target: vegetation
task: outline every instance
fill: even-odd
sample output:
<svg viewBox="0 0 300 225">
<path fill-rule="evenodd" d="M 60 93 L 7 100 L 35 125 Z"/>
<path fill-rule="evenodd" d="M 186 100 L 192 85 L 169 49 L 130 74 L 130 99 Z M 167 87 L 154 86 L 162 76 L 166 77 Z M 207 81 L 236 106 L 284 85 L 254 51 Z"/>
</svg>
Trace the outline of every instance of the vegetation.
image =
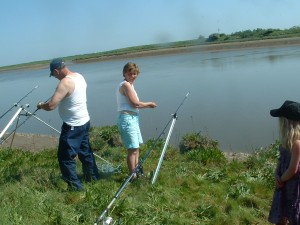
<svg viewBox="0 0 300 225">
<path fill-rule="evenodd" d="M 142 147 L 141 154 L 142 158 L 150 149 L 151 153 L 143 165 L 145 172 L 144 176 L 132 183 L 128 184 L 111 208 L 108 215 L 112 217 L 117 224 L 163 224 L 167 225 L 198 224 L 212 224 L 216 225 L 231 224 L 266 224 L 268 214 L 273 193 L 274 181 L 273 176 L 278 155 L 278 143 L 272 144 L 267 148 L 258 150 L 245 160 L 227 160 L 223 153 L 218 148 L 218 143 L 197 133 L 184 135 L 182 141 L 183 151 L 169 145 L 155 185 L 151 184 L 152 171 L 156 168 L 163 145 L 163 140 L 150 140 Z M 91 128 L 91 143 L 95 153 L 116 167 L 120 169 L 118 173 L 108 174 L 103 173 L 103 179 L 94 183 L 84 183 L 85 192 L 69 192 L 65 183 L 61 180 L 56 154 L 56 149 L 48 149 L 38 152 L 31 152 L 18 149 L 0 149 L 0 212 L 1 224 L 24 225 L 77 225 L 92 225 L 109 204 L 127 177 L 126 150 L 118 141 L 118 133 L 115 126 L 112 127 Z M 107 163 L 103 160 L 96 158 L 99 167 Z M 81 170 L 80 165 L 78 169 L 79 175 Z M 153 143 L 158 143 L 152 148 Z"/>
<path fill-rule="evenodd" d="M 258 40 L 271 39 L 278 38 L 299 37 L 300 35 L 300 27 L 296 26 L 292 27 L 293 28 L 283 30 L 277 29 L 263 29 L 259 28 L 252 30 L 248 30 L 236 32 L 229 35 L 227 35 L 223 33 L 216 33 L 209 35 L 209 37 L 205 40 L 208 42 L 219 42 L 217 43 L 224 42 L 241 41 Z M 200 37 L 198 38 L 202 39 L 204 38 Z"/>
<path fill-rule="evenodd" d="M 208 38 L 206 38 L 200 34 L 197 39 L 182 41 L 165 43 L 161 44 L 152 44 L 148 45 L 136 46 L 125 48 L 108 51 L 86 54 L 78 55 L 63 57 L 67 60 L 76 61 L 84 60 L 93 59 L 110 56 L 118 56 L 130 53 L 142 52 L 151 50 L 155 50 L 173 48 L 212 44 L 221 43 L 236 42 L 256 40 L 275 39 L 281 38 L 300 37 L 300 27 L 294 25 L 294 27 L 287 29 L 282 30 L 278 29 L 264 29 L 258 28 L 254 30 L 248 30 L 236 32 L 231 34 L 217 33 L 210 34 Z M 0 67 L 0 71 L 29 68 L 35 67 L 48 66 L 50 60 L 44 60 L 42 61 L 26 63 L 15 65 Z"/>
</svg>

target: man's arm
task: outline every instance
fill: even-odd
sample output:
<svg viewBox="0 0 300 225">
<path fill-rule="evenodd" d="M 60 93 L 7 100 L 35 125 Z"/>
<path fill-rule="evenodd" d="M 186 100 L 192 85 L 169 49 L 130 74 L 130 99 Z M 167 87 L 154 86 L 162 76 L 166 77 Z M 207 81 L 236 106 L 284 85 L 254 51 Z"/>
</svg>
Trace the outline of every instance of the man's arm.
<svg viewBox="0 0 300 225">
<path fill-rule="evenodd" d="M 72 80 L 68 78 L 65 78 L 61 80 L 57 87 L 55 92 L 52 97 L 47 103 L 41 102 L 38 103 L 37 106 L 38 109 L 43 109 L 47 111 L 50 111 L 55 109 L 62 100 L 63 99 L 67 96 L 68 96 L 73 92 L 74 88 L 74 84 Z"/>
</svg>

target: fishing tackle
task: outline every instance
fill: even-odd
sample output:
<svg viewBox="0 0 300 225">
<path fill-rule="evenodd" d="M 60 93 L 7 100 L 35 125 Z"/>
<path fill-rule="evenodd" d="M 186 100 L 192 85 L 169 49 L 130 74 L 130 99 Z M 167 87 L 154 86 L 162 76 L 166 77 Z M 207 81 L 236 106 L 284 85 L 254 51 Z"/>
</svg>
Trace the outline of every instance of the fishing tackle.
<svg viewBox="0 0 300 225">
<path fill-rule="evenodd" d="M 37 86 L 36 86 L 24 96 L 16 103 L 2 115 L 1 115 L 0 119 L 3 117 L 10 111 L 15 107 L 18 106 L 19 103 L 24 99 L 31 93 L 36 89 L 39 87 Z"/>
<path fill-rule="evenodd" d="M 0 145 L 4 143 L 9 137 L 15 133 L 17 129 L 23 125 L 31 116 L 35 115 L 35 113 L 40 109 L 36 109 L 33 113 L 30 113 L 26 110 L 25 110 L 25 106 L 27 107 L 29 107 L 29 104 L 26 104 L 26 105 L 19 108 L 7 125 L 3 131 L 1 132 L 0 137 L 1 138 L 5 132 L 16 118 L 18 115 L 18 119 L 22 110 L 23 110 L 27 113 L 24 115 L 28 117 L 20 124 L 17 123 L 17 124 L 14 130 L 10 133 L 8 135 L 4 140 L 3 138 L 0 142 Z M 45 102 L 49 101 L 51 97 L 46 101 Z"/>
<path fill-rule="evenodd" d="M 4 140 L 3 138 L 0 142 L 0 145 L 6 141 L 10 136 L 15 134 L 16 130 L 22 125 L 31 117 L 33 117 L 47 126 L 55 131 L 60 134 L 61 132 L 53 127 L 49 124 L 44 121 L 35 115 L 35 113 L 40 109 L 37 109 L 32 113 L 25 109 L 25 107 L 23 106 L 21 106 L 14 115 L 7 125 L 3 130 L 0 135 L 0 139 L 6 131 L 16 118 L 18 116 L 19 116 L 22 110 L 26 112 L 25 113 L 24 115 L 27 116 L 26 120 L 22 122 L 19 126 L 18 124 L 18 120 L 17 123 L 16 127 Z M 95 153 L 93 153 L 93 155 L 102 160 L 107 164 L 102 164 L 101 167 L 97 165 L 97 166 L 101 172 L 108 174 L 109 173 L 115 173 L 120 171 L 120 166 L 119 166 L 115 168 L 112 164 Z M 14 135 L 11 142 L 11 146 L 12 145 L 14 137 Z M 28 107 L 29 107 L 29 103 L 24 106 Z M 44 102 L 48 102 L 50 99 L 50 98 L 46 101 Z"/>
</svg>

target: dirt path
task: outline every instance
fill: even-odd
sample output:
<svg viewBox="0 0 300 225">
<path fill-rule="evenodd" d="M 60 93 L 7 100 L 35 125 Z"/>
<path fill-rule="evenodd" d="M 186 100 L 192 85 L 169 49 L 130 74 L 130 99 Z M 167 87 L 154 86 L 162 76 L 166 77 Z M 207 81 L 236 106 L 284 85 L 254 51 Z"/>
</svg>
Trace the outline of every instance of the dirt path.
<svg viewBox="0 0 300 225">
<path fill-rule="evenodd" d="M 31 134 L 21 134 L 19 133 L 15 135 L 15 136 L 11 147 L 25 150 L 33 152 L 40 151 L 47 149 L 57 148 L 58 144 L 58 137 L 52 136 L 43 135 Z M 252 154 L 246 153 L 242 153 L 224 152 L 225 157 L 229 160 L 244 160 Z M 11 143 L 12 137 L 11 137 L 1 145 L 0 148 L 5 147 L 10 147 Z"/>
<path fill-rule="evenodd" d="M 16 133 L 14 137 L 13 136 L 13 135 L 6 140 L 0 147 L 2 148 L 9 147 L 22 149 L 30 151 L 40 151 L 46 149 L 53 148 L 57 148 L 58 144 L 58 137 L 45 135 L 30 134 Z"/>
</svg>

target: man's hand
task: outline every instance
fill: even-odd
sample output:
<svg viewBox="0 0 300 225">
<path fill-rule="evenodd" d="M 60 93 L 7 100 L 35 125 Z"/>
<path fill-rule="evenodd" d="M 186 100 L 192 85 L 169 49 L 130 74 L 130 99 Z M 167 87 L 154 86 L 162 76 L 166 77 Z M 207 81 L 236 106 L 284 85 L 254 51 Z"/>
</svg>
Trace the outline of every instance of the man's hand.
<svg viewBox="0 0 300 225">
<path fill-rule="evenodd" d="M 38 102 L 37 107 L 38 109 L 42 109 L 44 104 L 46 103 L 43 102 Z"/>
</svg>

